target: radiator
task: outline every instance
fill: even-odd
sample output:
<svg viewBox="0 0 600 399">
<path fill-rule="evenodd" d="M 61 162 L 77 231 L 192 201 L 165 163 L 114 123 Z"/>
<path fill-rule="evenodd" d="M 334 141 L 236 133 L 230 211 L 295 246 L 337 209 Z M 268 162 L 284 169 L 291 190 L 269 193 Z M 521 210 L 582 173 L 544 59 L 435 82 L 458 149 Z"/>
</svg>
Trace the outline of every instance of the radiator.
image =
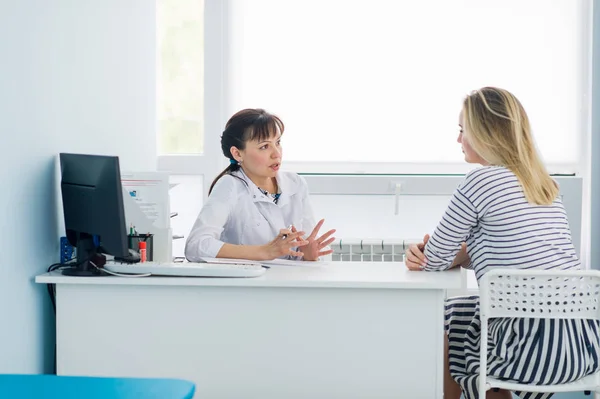
<svg viewBox="0 0 600 399">
<path fill-rule="evenodd" d="M 422 243 L 422 239 L 337 239 L 330 245 L 333 250 L 333 254 L 323 258 L 327 261 L 380 262 L 404 262 L 404 251 L 412 244 Z M 463 285 L 461 289 L 457 290 L 448 290 L 446 293 L 447 297 L 463 295 L 477 295 L 478 291 L 478 285 L 474 274 L 472 270 L 460 269 L 463 276 Z"/>
<path fill-rule="evenodd" d="M 373 261 L 382 262 L 400 262 L 404 261 L 404 253 L 408 246 L 412 244 L 422 242 L 422 240 L 416 239 L 401 239 L 337 239 L 330 245 L 334 252 L 329 260 L 334 261 L 362 261 L 369 262 Z"/>
</svg>

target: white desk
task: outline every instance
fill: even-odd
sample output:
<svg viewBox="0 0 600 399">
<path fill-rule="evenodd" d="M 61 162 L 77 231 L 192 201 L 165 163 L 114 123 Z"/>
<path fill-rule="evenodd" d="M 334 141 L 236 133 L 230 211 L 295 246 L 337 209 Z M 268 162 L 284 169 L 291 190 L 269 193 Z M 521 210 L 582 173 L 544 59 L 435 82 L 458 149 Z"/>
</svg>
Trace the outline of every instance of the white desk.
<svg viewBox="0 0 600 399">
<path fill-rule="evenodd" d="M 36 277 L 36 283 L 56 283 L 58 375 L 71 375 L 149 377 L 177 377 L 192 380 L 197 384 L 196 398 L 328 398 L 441 398 L 443 375 L 443 304 L 446 290 L 460 290 L 462 278 L 459 271 L 434 273 L 410 272 L 400 263 L 336 263 L 316 267 L 272 267 L 264 276 L 247 279 L 222 279 L 171 277 L 130 278 L 116 277 L 67 277 L 55 272 Z"/>
</svg>

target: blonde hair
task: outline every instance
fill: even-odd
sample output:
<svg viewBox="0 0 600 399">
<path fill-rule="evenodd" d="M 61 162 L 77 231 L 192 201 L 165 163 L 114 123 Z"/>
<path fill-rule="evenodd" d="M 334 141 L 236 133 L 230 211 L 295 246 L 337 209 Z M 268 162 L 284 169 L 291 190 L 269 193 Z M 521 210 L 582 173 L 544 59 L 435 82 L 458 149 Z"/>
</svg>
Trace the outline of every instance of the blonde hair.
<svg viewBox="0 0 600 399">
<path fill-rule="evenodd" d="M 528 202 L 539 205 L 550 205 L 558 195 L 559 191 L 555 181 L 551 178 L 541 160 L 534 144 L 527 114 L 518 99 L 508 91 L 493 87 L 485 87 L 473 92 L 465 98 L 463 105 L 463 121 L 464 135 L 475 152 L 491 165 L 503 166 L 511 170 L 518 178 Z"/>
</svg>

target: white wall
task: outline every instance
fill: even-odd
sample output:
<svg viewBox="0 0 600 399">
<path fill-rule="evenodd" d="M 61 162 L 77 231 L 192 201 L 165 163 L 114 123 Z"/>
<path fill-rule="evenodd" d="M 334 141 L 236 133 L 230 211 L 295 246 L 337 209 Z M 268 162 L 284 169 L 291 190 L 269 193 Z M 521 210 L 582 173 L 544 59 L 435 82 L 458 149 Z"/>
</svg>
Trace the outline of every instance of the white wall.
<svg viewBox="0 0 600 399">
<path fill-rule="evenodd" d="M 388 195 L 323 194 L 319 188 L 314 185 L 315 181 L 305 176 L 311 190 L 311 202 L 316 219 L 325 218 L 325 223 L 320 232 L 336 228 L 335 238 L 355 242 L 361 239 L 382 239 L 398 241 L 405 239 L 421 240 L 424 234 L 432 234 L 445 211 L 451 198 L 451 194 L 421 195 L 400 195 L 399 200 L 398 214 L 395 214 L 395 196 Z M 183 183 L 171 191 L 171 210 L 179 213 L 178 218 L 172 220 L 173 233 L 187 236 L 202 206 L 202 180 L 200 176 L 171 176 L 172 182 Z M 581 231 L 581 211 L 576 203 L 581 201 L 581 182 L 569 177 L 557 177 L 563 196 L 563 201 L 568 213 L 574 242 L 579 253 L 582 235 L 588 238 L 589 230 Z M 173 244 L 173 256 L 183 256 L 184 239 Z M 331 178 L 329 191 L 335 191 L 331 186 L 341 190 L 348 185 L 340 183 L 339 178 Z M 582 261 L 590 257 L 586 254 Z M 355 183 L 361 185 L 364 180 Z M 446 191 L 440 189 L 428 191 Z"/>
<path fill-rule="evenodd" d="M 324 232 L 332 228 L 336 229 L 336 237 L 342 238 L 367 239 L 371 238 L 382 239 L 421 239 L 425 233 L 431 234 L 445 211 L 451 197 L 442 195 L 436 196 L 430 195 L 400 197 L 398 215 L 395 215 L 395 200 L 393 195 L 311 195 L 311 201 L 316 218 L 325 218 L 326 222 L 322 231 Z"/>
<path fill-rule="evenodd" d="M 0 245 L 0 373 L 39 373 L 52 371 L 54 344 L 54 318 L 45 286 L 35 285 L 32 278 L 58 259 L 58 238 L 62 231 L 59 208 L 56 156 L 61 151 L 119 155 L 123 170 L 155 170 L 155 8 L 153 0 L 52 0 L 22 0 L 1 3 L 0 9 L 0 179 L 2 183 Z"/>
<path fill-rule="evenodd" d="M 349 239 L 385 238 L 390 239 L 422 238 L 423 234 L 432 233 L 443 214 L 451 196 L 409 196 L 401 197 L 398 215 L 394 215 L 395 205 L 393 196 L 373 195 L 311 195 L 311 201 L 316 219 L 326 218 L 321 234 L 333 228 L 337 230 L 335 237 Z M 178 217 L 171 220 L 174 234 L 188 235 L 202 206 L 202 179 L 198 176 L 172 176 L 171 181 L 181 185 L 171 190 L 171 211 L 180 213 Z M 178 240 L 173 243 L 173 256 L 184 256 L 184 248 L 185 240 Z"/>
</svg>

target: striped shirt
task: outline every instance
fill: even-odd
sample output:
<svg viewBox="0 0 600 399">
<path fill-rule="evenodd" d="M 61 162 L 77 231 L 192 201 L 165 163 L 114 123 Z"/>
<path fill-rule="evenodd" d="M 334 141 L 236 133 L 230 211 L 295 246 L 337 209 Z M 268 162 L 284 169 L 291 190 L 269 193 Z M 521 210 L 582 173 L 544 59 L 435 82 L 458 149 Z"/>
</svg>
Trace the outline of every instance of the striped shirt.
<svg viewBox="0 0 600 399">
<path fill-rule="evenodd" d="M 520 269 L 561 269 L 580 268 L 580 264 L 573 245 L 566 213 L 560 197 L 555 199 L 551 205 L 536 205 L 529 203 L 515 174 L 507 168 L 498 166 L 487 166 L 470 171 L 456 190 L 444 215 L 425 248 L 427 263 L 425 270 L 432 271 L 449 269 L 461 247 L 461 243 L 466 242 L 471 264 L 466 267 L 474 269 L 478 280 L 488 269 L 507 266 Z"/>
</svg>

